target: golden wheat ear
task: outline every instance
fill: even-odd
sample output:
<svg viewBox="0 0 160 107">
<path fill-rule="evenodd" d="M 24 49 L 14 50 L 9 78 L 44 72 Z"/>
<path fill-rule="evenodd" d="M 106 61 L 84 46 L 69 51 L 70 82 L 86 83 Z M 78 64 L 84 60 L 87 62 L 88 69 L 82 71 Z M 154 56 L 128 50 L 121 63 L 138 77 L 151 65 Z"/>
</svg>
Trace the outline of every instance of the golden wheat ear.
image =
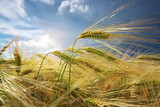
<svg viewBox="0 0 160 107">
<path fill-rule="evenodd" d="M 17 65 L 17 67 L 16 71 L 18 75 L 19 75 L 19 74 L 21 70 L 19 69 L 21 69 L 21 65 L 22 61 L 21 60 L 21 56 L 19 52 L 18 45 L 18 41 L 16 39 L 15 43 L 14 52 L 13 53 L 16 65 Z"/>
<path fill-rule="evenodd" d="M 0 50 L 0 55 L 3 54 L 4 50 L 5 52 L 6 50 L 12 43 L 18 39 L 18 37 L 15 37 L 13 40 L 3 47 L 4 48 Z"/>
<path fill-rule="evenodd" d="M 83 54 L 83 52 L 79 50 L 74 48 L 73 50 L 72 47 L 67 48 L 65 51 L 70 51 L 71 52 Z"/>
<path fill-rule="evenodd" d="M 21 65 L 21 57 L 18 50 L 17 45 L 14 50 L 14 54 L 13 52 L 15 60 L 15 61 L 18 67 L 19 66 Z"/>
<path fill-rule="evenodd" d="M 89 39 L 97 39 L 104 40 L 109 39 L 109 36 L 110 34 L 106 32 L 100 31 L 85 31 L 87 32 L 83 32 L 78 38 L 79 39 L 83 38 L 84 39 L 88 38 Z"/>
<path fill-rule="evenodd" d="M 147 60 L 160 61 L 160 57 L 159 57 L 152 55 L 141 55 L 136 58 L 137 59 Z"/>
<path fill-rule="evenodd" d="M 74 59 L 66 54 L 59 51 L 53 51 L 52 54 L 58 57 L 64 61 L 70 63 L 75 63 Z"/>
<path fill-rule="evenodd" d="M 101 49 L 97 49 L 90 47 L 84 47 L 86 48 L 81 48 L 90 53 L 92 53 L 98 55 L 105 58 L 110 61 L 113 61 L 117 59 L 111 55 L 110 54 L 100 50 Z"/>
</svg>

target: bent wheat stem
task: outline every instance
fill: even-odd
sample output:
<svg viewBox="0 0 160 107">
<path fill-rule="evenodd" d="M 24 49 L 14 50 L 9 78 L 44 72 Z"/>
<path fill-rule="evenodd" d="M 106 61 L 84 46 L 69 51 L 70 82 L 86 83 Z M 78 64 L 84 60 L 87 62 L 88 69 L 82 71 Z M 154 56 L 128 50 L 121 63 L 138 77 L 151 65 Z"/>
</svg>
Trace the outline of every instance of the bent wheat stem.
<svg viewBox="0 0 160 107">
<path fill-rule="evenodd" d="M 56 88 L 55 92 L 54 92 L 54 98 L 56 100 L 57 99 L 57 93 L 59 91 L 59 88 L 60 88 L 60 84 L 63 78 L 63 76 L 68 63 L 64 63 L 60 69 L 59 73 L 60 72 L 56 84 L 55 84 L 55 88 L 57 86 L 57 84 L 59 82 L 58 88 Z M 64 68 L 64 69 L 63 68 Z M 63 70 L 63 71 L 62 71 Z"/>
<path fill-rule="evenodd" d="M 75 44 L 78 40 L 80 38 L 77 38 L 74 42 L 72 46 L 71 57 L 72 59 L 73 55 L 73 52 Z M 71 65 L 70 63 L 69 70 L 69 83 L 68 87 L 70 90 L 70 86 L 71 74 Z"/>
<path fill-rule="evenodd" d="M 39 68 L 35 79 L 38 79 L 39 73 L 41 69 L 43 63 L 45 59 L 48 55 L 52 53 L 53 52 L 50 52 L 46 54 L 42 60 L 42 61 Z"/>
<path fill-rule="evenodd" d="M 98 31 L 86 31 L 81 34 L 80 35 L 74 42 L 72 46 L 71 57 L 72 59 L 73 55 L 73 52 L 75 44 L 79 39 L 87 39 L 85 38 L 92 39 L 97 39 L 104 40 L 109 39 L 109 36 L 110 34 L 106 32 Z M 70 63 L 69 70 L 69 88 L 70 90 L 70 86 L 71 74 L 71 65 Z"/>
</svg>

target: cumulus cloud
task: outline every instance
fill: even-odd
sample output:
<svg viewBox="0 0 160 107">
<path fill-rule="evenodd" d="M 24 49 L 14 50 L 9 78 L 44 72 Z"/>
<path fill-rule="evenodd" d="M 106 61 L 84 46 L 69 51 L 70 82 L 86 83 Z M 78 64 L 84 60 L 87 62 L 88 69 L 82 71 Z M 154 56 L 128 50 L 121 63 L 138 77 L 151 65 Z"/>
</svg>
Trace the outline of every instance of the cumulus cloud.
<svg viewBox="0 0 160 107">
<path fill-rule="evenodd" d="M 23 42 L 25 46 L 26 45 L 29 46 L 33 48 L 38 48 L 45 49 L 49 49 L 51 45 L 53 42 L 50 35 L 47 34 L 45 35 L 40 36 L 38 39 L 32 38 L 34 39 L 28 39 L 30 40 L 26 41 Z"/>
<path fill-rule="evenodd" d="M 32 48 L 38 49 L 38 52 L 51 51 L 57 50 L 61 50 L 62 49 L 64 45 L 61 41 L 64 40 L 64 33 L 65 33 L 67 32 L 59 31 L 54 31 L 54 33 L 48 32 L 45 34 L 37 36 L 39 37 L 34 37 L 28 40 L 23 41 L 23 43 L 24 45 L 29 47 Z"/>
<path fill-rule="evenodd" d="M 66 9 L 71 13 L 80 12 L 85 13 L 89 11 L 89 7 L 86 3 L 85 5 L 85 0 L 64 0 L 66 1 L 62 1 L 61 4 L 58 9 L 58 13 L 62 15 L 65 11 Z"/>
</svg>

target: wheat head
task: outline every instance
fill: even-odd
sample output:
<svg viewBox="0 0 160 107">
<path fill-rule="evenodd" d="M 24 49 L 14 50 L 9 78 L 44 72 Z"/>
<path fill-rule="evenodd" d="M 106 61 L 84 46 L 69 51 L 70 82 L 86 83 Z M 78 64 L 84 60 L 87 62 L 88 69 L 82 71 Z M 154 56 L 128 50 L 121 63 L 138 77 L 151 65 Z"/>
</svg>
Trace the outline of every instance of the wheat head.
<svg viewBox="0 0 160 107">
<path fill-rule="evenodd" d="M 104 40 L 109 39 L 109 33 L 100 31 L 85 31 L 87 32 L 83 32 L 78 38 L 79 39 L 83 38 L 84 40 L 85 38 L 92 39 L 99 39 Z"/>
<path fill-rule="evenodd" d="M 72 63 L 75 63 L 74 59 L 66 54 L 62 52 L 58 51 L 53 51 L 52 54 L 53 54 L 61 59 L 66 62 L 74 64 Z"/>
<path fill-rule="evenodd" d="M 141 55 L 136 58 L 138 59 L 147 60 L 160 61 L 160 57 L 158 57 L 151 55 Z"/>
<path fill-rule="evenodd" d="M 73 50 L 72 47 L 67 48 L 65 51 L 70 51 L 71 52 L 83 54 L 83 52 L 79 50 L 74 48 Z"/>
<path fill-rule="evenodd" d="M 116 60 L 116 58 L 103 51 L 101 51 L 101 50 L 90 47 L 84 47 L 86 48 L 81 48 L 90 53 L 92 53 L 98 55 L 105 58 L 110 61 L 112 61 Z"/>
<path fill-rule="evenodd" d="M 14 38 L 13 40 L 3 47 L 4 48 L 0 50 L 0 56 L 12 43 L 16 40 L 17 40 L 18 37 Z"/>
</svg>

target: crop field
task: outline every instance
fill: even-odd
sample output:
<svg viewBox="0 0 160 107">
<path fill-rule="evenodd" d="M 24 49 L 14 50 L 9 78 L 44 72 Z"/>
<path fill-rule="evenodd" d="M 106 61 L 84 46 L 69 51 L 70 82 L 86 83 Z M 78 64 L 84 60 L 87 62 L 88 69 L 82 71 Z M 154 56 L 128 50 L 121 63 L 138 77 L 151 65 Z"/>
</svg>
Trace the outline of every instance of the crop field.
<svg viewBox="0 0 160 107">
<path fill-rule="evenodd" d="M 22 50 L 18 48 L 17 41 L 13 53 L 14 58 L 5 60 L 6 59 L 1 60 L 0 65 L 1 74 L 0 75 L 0 82 L 1 106 L 28 106 L 65 106 L 69 105 L 74 107 L 79 106 L 85 106 L 83 107 L 92 106 L 106 107 L 111 106 L 115 107 L 132 106 L 160 106 L 160 57 L 157 55 L 140 55 L 135 58 L 130 58 L 127 60 L 123 60 L 123 58 L 128 57 L 124 55 L 120 58 L 113 54 L 107 52 L 103 49 L 97 49 L 93 47 L 84 47 L 77 49 L 73 47 L 65 49 L 65 52 L 57 51 L 50 52 L 47 54 L 38 54 L 30 55 L 29 53 L 25 53 L 26 55 L 22 57 L 21 52 Z M 108 39 L 108 35 L 102 32 L 92 31 L 83 33 L 79 36 L 79 39 L 84 38 L 89 38 L 97 40 L 102 39 Z M 1 50 L 2 54 L 4 49 L 5 48 L 9 47 L 9 44 Z M 11 43 L 16 40 L 13 40 Z"/>
</svg>

